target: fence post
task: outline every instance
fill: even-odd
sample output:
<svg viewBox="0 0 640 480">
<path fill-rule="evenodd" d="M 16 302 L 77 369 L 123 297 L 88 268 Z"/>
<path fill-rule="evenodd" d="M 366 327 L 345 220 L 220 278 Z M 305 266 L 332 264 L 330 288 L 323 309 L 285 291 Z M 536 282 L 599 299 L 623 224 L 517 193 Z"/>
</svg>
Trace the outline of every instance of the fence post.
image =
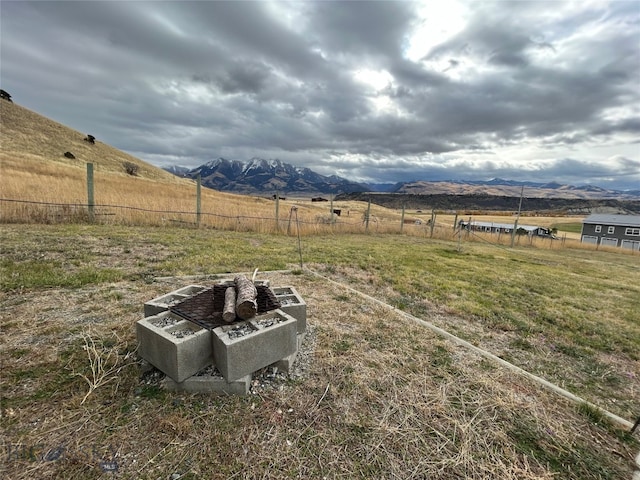
<svg viewBox="0 0 640 480">
<path fill-rule="evenodd" d="M 276 233 L 279 232 L 279 200 L 280 200 L 279 196 L 279 192 L 276 192 L 275 197 L 275 218 L 276 226 L 275 224 L 276 229 Z"/>
<path fill-rule="evenodd" d="M 517 233 L 518 225 L 519 218 L 521 213 L 521 209 L 523 196 L 524 184 L 521 189 L 521 193 L 520 197 L 518 210 L 513 229 L 511 239 L 511 243 L 510 247 L 513 248 L 514 246 L 514 240 Z M 518 246 L 520 242 L 518 240 Z"/>
<path fill-rule="evenodd" d="M 454 233 L 455 232 L 457 225 L 458 215 L 457 210 L 455 216 L 453 226 Z"/>
<path fill-rule="evenodd" d="M 435 222 L 435 212 L 432 208 L 430 227 L 430 238 L 433 238 L 433 234 Z"/>
<path fill-rule="evenodd" d="M 94 188 L 93 167 L 93 163 L 87 163 L 87 184 L 88 206 L 88 213 L 90 222 L 94 222 L 95 218 L 95 213 L 94 209 L 95 205 L 94 196 Z"/>
<path fill-rule="evenodd" d="M 368 203 L 367 210 L 365 218 L 365 233 L 368 233 L 369 225 L 369 221 L 370 213 L 371 201 L 369 197 Z"/>
<path fill-rule="evenodd" d="M 200 227 L 201 219 L 201 176 L 199 173 L 196 178 L 196 223 L 198 227 Z"/>
<path fill-rule="evenodd" d="M 404 220 L 405 214 L 405 205 L 403 202 L 402 209 L 401 218 L 400 233 L 404 232 L 403 231 Z"/>
<path fill-rule="evenodd" d="M 334 196 L 332 194 L 330 197 L 330 222 L 333 226 L 334 221 L 334 217 L 333 200 Z"/>
</svg>

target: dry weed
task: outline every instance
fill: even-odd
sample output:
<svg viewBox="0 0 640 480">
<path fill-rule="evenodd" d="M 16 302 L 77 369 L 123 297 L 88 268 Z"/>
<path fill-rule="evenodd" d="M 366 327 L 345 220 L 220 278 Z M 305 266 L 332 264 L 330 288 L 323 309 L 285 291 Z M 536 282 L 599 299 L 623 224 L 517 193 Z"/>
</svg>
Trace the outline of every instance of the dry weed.
<svg viewBox="0 0 640 480">
<path fill-rule="evenodd" d="M 77 372 L 74 367 L 70 367 L 72 371 L 72 375 L 82 378 L 88 385 L 88 390 L 80 403 L 82 405 L 95 390 L 112 382 L 113 386 L 111 395 L 115 395 L 118 389 L 120 376 L 122 370 L 135 361 L 135 352 L 127 352 L 121 359 L 118 351 L 123 341 L 117 337 L 111 346 L 105 345 L 105 341 L 101 340 L 97 346 L 92 336 L 83 332 L 80 335 L 84 344 L 81 349 L 86 353 L 89 366 L 89 373 Z"/>
</svg>

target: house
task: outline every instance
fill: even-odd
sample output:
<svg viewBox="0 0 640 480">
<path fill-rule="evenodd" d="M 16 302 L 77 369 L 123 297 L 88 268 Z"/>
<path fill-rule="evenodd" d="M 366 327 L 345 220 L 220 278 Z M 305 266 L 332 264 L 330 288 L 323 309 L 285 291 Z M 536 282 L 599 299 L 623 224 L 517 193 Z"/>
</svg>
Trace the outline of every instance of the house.
<svg viewBox="0 0 640 480">
<path fill-rule="evenodd" d="M 459 223 L 460 227 L 464 229 L 490 233 L 511 233 L 514 227 L 513 223 L 480 222 L 475 221 L 469 222 L 462 220 Z M 522 225 L 519 224 L 517 228 L 525 231 L 530 236 L 550 237 L 552 233 L 550 229 L 538 226 Z"/>
<path fill-rule="evenodd" d="M 597 245 L 627 248 L 634 250 L 640 250 L 640 215 L 604 214 L 593 214 L 583 220 L 581 235 L 581 243 L 588 243 Z"/>
</svg>

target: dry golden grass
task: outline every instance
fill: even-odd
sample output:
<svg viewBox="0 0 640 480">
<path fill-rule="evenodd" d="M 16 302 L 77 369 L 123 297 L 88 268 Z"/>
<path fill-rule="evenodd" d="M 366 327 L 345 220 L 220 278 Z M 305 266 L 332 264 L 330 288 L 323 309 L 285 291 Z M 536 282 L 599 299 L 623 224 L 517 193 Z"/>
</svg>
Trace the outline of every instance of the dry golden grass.
<svg viewBox="0 0 640 480">
<path fill-rule="evenodd" d="M 94 146 L 84 141 L 86 135 L 52 121 L 18 105 L 2 101 L 0 105 L 3 141 L 0 149 L 1 197 L 18 202 L 2 202 L 2 222 L 59 222 L 82 218 L 81 208 L 69 209 L 20 202 L 32 202 L 87 205 L 86 163 L 94 163 L 94 201 L 97 206 L 98 221 L 128 224 L 132 223 L 157 225 L 179 223 L 196 223 L 196 186 L 193 180 L 182 179 L 105 144 L 98 138 Z M 266 232 L 276 230 L 276 218 L 275 203 L 269 199 L 222 193 L 203 187 L 201 202 L 202 224 L 215 227 Z M 289 227 L 289 219 L 300 221 L 302 233 L 331 230 L 330 203 L 312 204 L 308 198 L 280 202 L 278 215 L 281 230 Z M 355 210 L 343 227 L 361 230 L 363 210 Z M 138 166 L 137 176 L 128 175 L 124 167 L 125 161 Z M 67 150 L 77 157 L 71 160 L 63 156 Z M 374 205 L 372 215 L 377 213 Z"/>
<path fill-rule="evenodd" d="M 454 226 L 456 219 L 455 215 L 437 213 L 433 230 L 427 223 L 432 217 L 430 211 L 395 210 L 364 202 L 345 201 L 313 203 L 307 198 L 292 198 L 280 201 L 277 209 L 274 201 L 266 198 L 229 194 L 203 188 L 201 198 L 201 217 L 196 216 L 196 186 L 194 181 L 179 178 L 101 142 L 91 145 L 84 141 L 85 134 L 75 131 L 17 105 L 2 101 L 0 105 L 3 140 L 0 150 L 0 173 L 3 179 L 0 194 L 0 221 L 7 223 L 51 223 L 89 221 L 86 163 L 94 163 L 94 221 L 109 224 L 142 225 L 197 225 L 227 230 L 308 235 L 331 233 L 398 233 L 449 240 L 455 238 Z M 474 234 L 466 237 L 466 241 L 485 241 L 507 245 L 511 242 L 508 236 Z M 564 247 L 568 243 L 519 238 L 517 243 L 546 248 Z M 520 223 L 550 226 L 557 222 L 557 217 L 521 217 Z M 508 223 L 513 221 L 513 215 L 473 215 L 472 220 Z M 137 176 L 126 174 L 124 162 L 134 163 L 139 168 Z M 562 231 L 563 240 L 579 240 L 580 234 Z M 579 222 L 582 217 L 563 217 L 562 222 Z M 72 151 L 77 158 L 72 160 L 63 157 L 64 151 Z M 341 216 L 331 215 L 331 208 L 341 210 Z M 581 246 L 576 242 L 567 242 L 573 246 Z M 456 220 L 470 218 L 467 214 Z"/>
<path fill-rule="evenodd" d="M 135 281 L 81 288 L 26 292 L 22 299 L 3 297 L 12 320 L 4 353 L 12 381 L 3 378 L 3 424 L 6 459 L 1 471 L 8 479 L 51 478 L 80 479 L 101 478 L 107 465 L 116 465 L 121 478 L 156 479 L 179 475 L 183 478 L 276 478 L 500 479 L 505 480 L 629 478 L 638 443 L 605 423 L 595 421 L 574 405 L 509 372 L 487 362 L 411 322 L 315 276 L 275 273 L 262 275 L 274 285 L 295 285 L 308 304 L 309 325 L 316 331 L 313 361 L 301 379 L 243 398 L 168 393 L 139 377 L 137 367 L 131 360 L 136 343 L 133 325 L 144 301 L 191 281 L 177 278 L 152 283 Z M 92 351 L 118 352 L 115 378 L 91 390 L 80 374 L 92 378 L 93 358 L 82 348 L 89 344 Z M 32 319 L 39 319 L 39 332 L 34 335 Z M 147 247 L 136 241 L 131 249 L 143 248 L 148 256 Z"/>
<path fill-rule="evenodd" d="M 129 162 L 138 166 L 138 176 L 145 178 L 179 183 L 177 177 L 110 146 L 100 141 L 99 134 L 95 132 L 82 133 L 60 124 L 14 103 L 3 101 L 0 105 L 0 116 L 2 131 L 1 159 L 3 170 L 5 161 L 13 160 L 18 161 L 32 159 L 53 162 L 63 165 L 79 167 L 83 171 L 87 163 L 94 163 L 100 171 L 126 174 L 123 164 Z M 84 141 L 85 136 L 92 133 L 98 137 L 93 145 Z M 75 159 L 68 159 L 63 154 L 68 151 L 74 154 Z M 34 166 L 29 163 L 25 168 Z M 38 185 L 31 185 L 33 189 Z"/>
</svg>

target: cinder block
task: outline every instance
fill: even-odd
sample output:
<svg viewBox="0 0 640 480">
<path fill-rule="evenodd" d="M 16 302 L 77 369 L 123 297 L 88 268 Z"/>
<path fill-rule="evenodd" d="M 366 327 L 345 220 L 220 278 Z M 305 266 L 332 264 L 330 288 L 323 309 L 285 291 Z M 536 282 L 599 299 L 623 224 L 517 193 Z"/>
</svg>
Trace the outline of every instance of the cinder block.
<svg viewBox="0 0 640 480">
<path fill-rule="evenodd" d="M 139 356 L 143 358 L 177 382 L 181 382 L 193 375 L 208 365 L 213 364 L 212 337 L 211 332 L 196 325 L 189 321 L 183 320 L 169 312 L 163 312 L 159 314 L 139 320 L 136 324 L 136 330 Z"/>
<path fill-rule="evenodd" d="M 155 315 L 168 310 L 169 307 L 205 289 L 207 287 L 195 285 L 190 285 L 176 290 L 169 293 L 153 299 L 144 304 L 144 316 L 147 317 Z"/>
<path fill-rule="evenodd" d="M 294 294 L 293 287 L 289 286 L 282 286 L 280 287 L 275 287 L 272 289 L 274 293 L 277 296 L 290 295 Z"/>
<path fill-rule="evenodd" d="M 279 309 L 246 321 L 218 327 L 213 330 L 213 348 L 215 364 L 226 380 L 230 382 L 250 374 L 294 353 L 297 347 L 297 320 Z M 246 329 L 247 333 L 242 336 L 235 336 L 239 329 Z M 272 320 L 276 320 L 273 324 L 269 325 Z"/>
<path fill-rule="evenodd" d="M 298 323 L 297 329 L 298 333 L 306 332 L 307 322 L 306 304 L 294 287 L 290 286 L 285 286 L 281 287 L 275 287 L 271 289 L 281 305 L 280 309 L 284 312 L 292 316 L 297 319 Z"/>
<path fill-rule="evenodd" d="M 294 364 L 305 337 L 306 333 L 299 333 L 297 336 L 297 348 L 295 352 L 288 356 L 284 358 L 279 360 L 270 366 L 275 367 L 280 371 L 282 371 L 286 373 L 290 373 Z"/>
<path fill-rule="evenodd" d="M 198 373 L 179 383 L 168 377 L 163 380 L 163 384 L 166 389 L 170 391 L 209 394 L 245 395 L 249 393 L 251 379 L 251 375 L 247 375 L 231 382 L 227 382 L 221 375 L 203 374 Z"/>
</svg>

